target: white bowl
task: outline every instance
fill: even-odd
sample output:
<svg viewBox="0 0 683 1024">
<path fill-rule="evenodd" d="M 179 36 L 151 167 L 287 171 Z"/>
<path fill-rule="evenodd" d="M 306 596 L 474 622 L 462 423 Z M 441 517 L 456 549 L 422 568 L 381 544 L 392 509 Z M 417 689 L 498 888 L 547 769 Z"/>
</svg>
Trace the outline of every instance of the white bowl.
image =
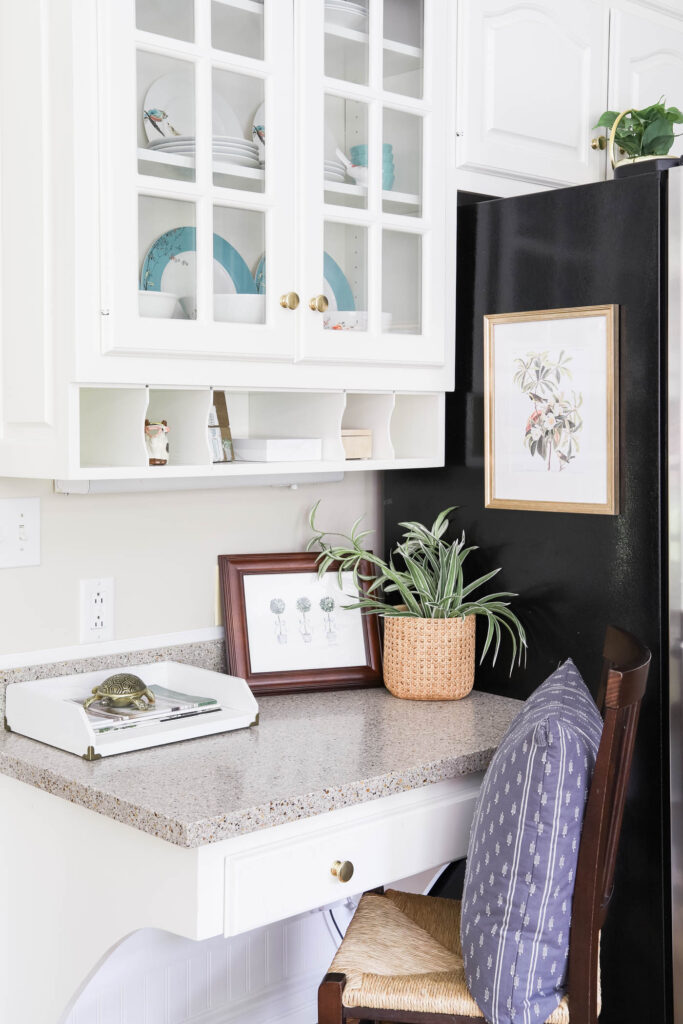
<svg viewBox="0 0 683 1024">
<path fill-rule="evenodd" d="M 214 299 L 214 320 L 222 322 L 247 323 L 265 323 L 265 295 L 245 294 L 215 294 Z M 184 312 L 191 319 L 196 319 L 196 296 L 184 296 L 179 299 Z"/>
<path fill-rule="evenodd" d="M 145 317 L 170 318 L 173 316 L 178 300 L 178 296 L 172 293 L 167 292 L 148 290 L 150 291 L 139 290 L 139 315 Z"/>
<path fill-rule="evenodd" d="M 348 330 L 366 331 L 368 327 L 368 312 L 363 310 L 351 311 L 339 311 L 327 310 L 323 316 L 323 325 L 325 329 Z M 381 329 L 384 333 L 390 330 L 392 323 L 392 313 L 382 312 L 381 317 Z"/>
</svg>

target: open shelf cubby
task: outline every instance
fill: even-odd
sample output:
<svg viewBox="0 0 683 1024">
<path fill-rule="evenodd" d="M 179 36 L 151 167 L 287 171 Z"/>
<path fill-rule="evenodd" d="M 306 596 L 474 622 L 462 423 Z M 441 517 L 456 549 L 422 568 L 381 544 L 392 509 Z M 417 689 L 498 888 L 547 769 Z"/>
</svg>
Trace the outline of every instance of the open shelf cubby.
<svg viewBox="0 0 683 1024">
<path fill-rule="evenodd" d="M 353 471 L 443 464 L 444 401 L 441 393 L 348 392 L 340 391 L 275 391 L 204 387 L 106 386 L 78 386 L 80 447 L 73 478 L 129 478 L 196 476 L 282 475 L 287 472 Z M 232 438 L 321 438 L 321 460 L 309 462 L 213 462 L 208 429 L 215 391 L 224 392 Z M 149 467 L 144 431 L 146 419 L 153 423 L 165 420 L 168 426 L 168 464 Z M 342 429 L 364 429 L 372 432 L 372 453 L 370 459 L 346 460 L 342 439 Z"/>
</svg>

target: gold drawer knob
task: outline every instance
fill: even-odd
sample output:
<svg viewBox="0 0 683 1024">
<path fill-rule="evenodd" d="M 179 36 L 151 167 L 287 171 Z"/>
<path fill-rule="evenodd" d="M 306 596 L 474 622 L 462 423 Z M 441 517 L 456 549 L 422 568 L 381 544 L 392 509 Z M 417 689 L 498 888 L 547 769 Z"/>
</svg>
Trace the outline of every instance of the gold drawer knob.
<svg viewBox="0 0 683 1024">
<path fill-rule="evenodd" d="M 591 140 L 591 148 L 594 150 L 604 150 L 607 144 L 605 136 L 600 136 Z"/>
<path fill-rule="evenodd" d="M 337 878 L 340 882 L 345 883 L 351 879 L 354 873 L 354 865 L 349 861 L 344 861 L 336 860 L 331 867 L 331 874 Z"/>
<path fill-rule="evenodd" d="M 309 308 L 313 311 L 323 313 L 328 309 L 328 299 L 325 295 L 321 294 L 312 298 L 309 303 Z"/>
<path fill-rule="evenodd" d="M 290 292 L 282 295 L 280 299 L 280 305 L 284 308 L 294 310 L 297 308 L 300 302 L 300 298 L 296 292 Z"/>
</svg>

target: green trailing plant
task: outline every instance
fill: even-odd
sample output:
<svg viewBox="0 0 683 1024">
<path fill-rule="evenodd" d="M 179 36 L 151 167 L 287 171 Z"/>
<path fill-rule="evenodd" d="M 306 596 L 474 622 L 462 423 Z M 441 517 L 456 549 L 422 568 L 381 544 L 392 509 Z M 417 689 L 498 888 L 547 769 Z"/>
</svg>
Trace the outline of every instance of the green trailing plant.
<svg viewBox="0 0 683 1024">
<path fill-rule="evenodd" d="M 406 531 L 386 561 L 367 548 L 365 540 L 373 531 L 361 529 L 362 517 L 356 520 L 349 535 L 320 530 L 316 524 L 319 501 L 310 511 L 309 522 L 313 534 L 307 546 L 309 552 L 319 545 L 321 550 L 317 557 L 318 573 L 321 578 L 336 562 L 339 586 L 343 589 L 343 574 L 350 571 L 360 597 L 343 608 L 360 609 L 366 614 L 443 619 L 478 615 L 487 619 L 487 632 L 481 662 L 493 644 L 493 664 L 497 659 L 503 635 L 508 634 L 512 644 L 511 672 L 516 660 L 522 663 L 527 647 L 525 629 L 508 604 L 517 594 L 505 591 L 475 596 L 475 592 L 487 584 L 501 569 L 496 569 L 470 582 L 466 582 L 463 568 L 466 558 L 476 547 L 466 545 L 465 533 L 452 543 L 444 539 L 449 527 L 449 515 L 456 507 L 450 507 L 440 512 L 431 528 L 416 522 L 399 523 Z M 363 563 L 373 565 L 375 572 L 368 572 Z"/>
<path fill-rule="evenodd" d="M 667 107 L 665 98 L 661 97 L 659 102 L 641 110 L 631 110 L 620 121 L 615 134 L 615 144 L 626 153 L 627 157 L 633 159 L 643 156 L 665 156 L 670 150 L 677 135 L 674 131 L 674 125 L 683 123 L 683 113 L 676 107 Z M 602 115 L 594 128 L 604 127 L 610 132 L 620 112 L 607 110 Z"/>
</svg>

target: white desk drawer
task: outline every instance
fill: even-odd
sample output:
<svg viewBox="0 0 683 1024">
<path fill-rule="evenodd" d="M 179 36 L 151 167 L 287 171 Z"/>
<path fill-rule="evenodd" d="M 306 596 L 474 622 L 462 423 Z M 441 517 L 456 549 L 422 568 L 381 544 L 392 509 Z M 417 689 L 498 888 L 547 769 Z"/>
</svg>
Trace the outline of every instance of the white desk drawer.
<svg viewBox="0 0 683 1024">
<path fill-rule="evenodd" d="M 225 857 L 225 935 L 234 935 L 377 886 L 399 880 L 465 855 L 481 775 L 476 774 L 345 809 L 347 820 L 340 825 L 338 812 L 310 819 L 308 834 L 261 845 Z M 330 871 L 336 860 L 353 862 L 354 876 L 346 883 L 340 882 Z"/>
</svg>

